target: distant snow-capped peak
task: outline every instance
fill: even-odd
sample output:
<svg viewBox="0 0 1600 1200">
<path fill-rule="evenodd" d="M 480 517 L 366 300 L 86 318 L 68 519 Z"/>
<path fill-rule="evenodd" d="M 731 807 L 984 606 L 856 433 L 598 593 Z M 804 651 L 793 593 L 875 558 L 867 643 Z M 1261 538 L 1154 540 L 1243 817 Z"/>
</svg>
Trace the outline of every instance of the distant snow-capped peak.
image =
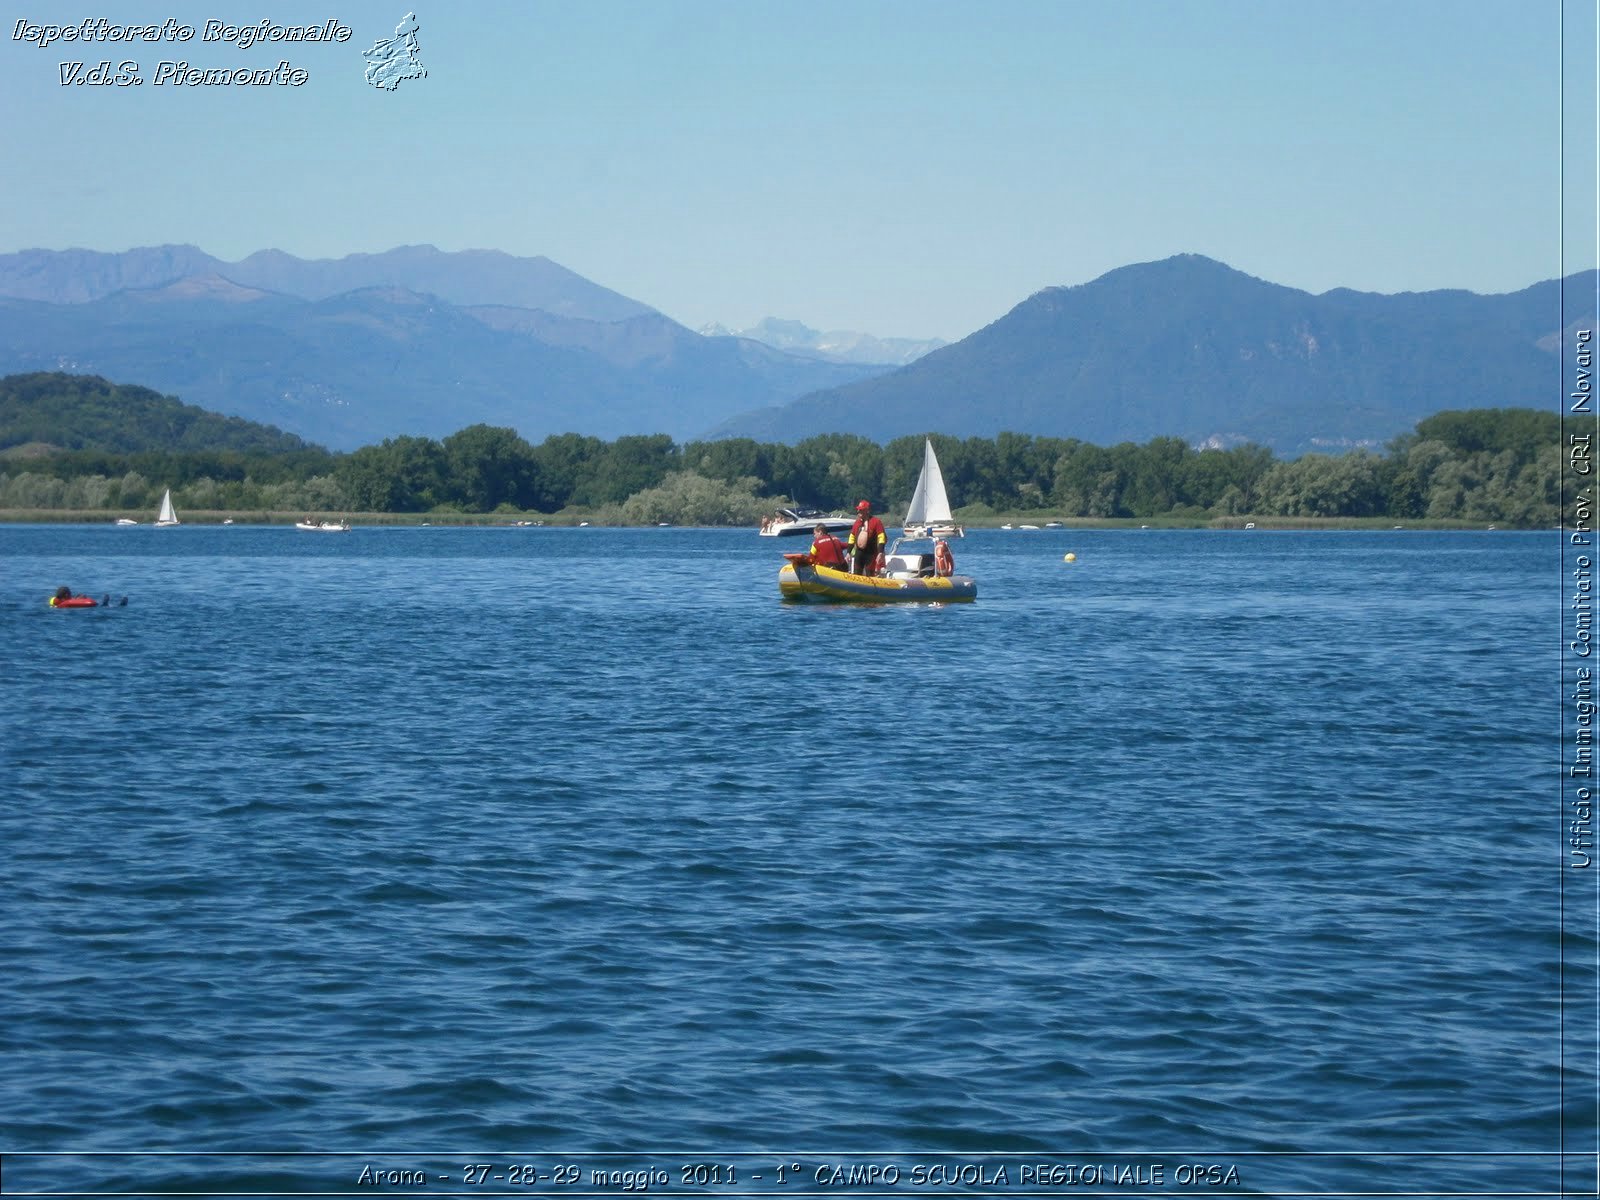
<svg viewBox="0 0 1600 1200">
<path fill-rule="evenodd" d="M 702 326 L 697 332 L 709 337 L 729 336 L 747 338 L 787 352 L 834 361 L 867 364 L 905 365 L 946 344 L 940 339 L 880 338 L 872 334 L 849 331 L 817 331 L 798 321 L 768 317 L 752 327 L 741 330 L 732 330 L 718 322 Z"/>
</svg>

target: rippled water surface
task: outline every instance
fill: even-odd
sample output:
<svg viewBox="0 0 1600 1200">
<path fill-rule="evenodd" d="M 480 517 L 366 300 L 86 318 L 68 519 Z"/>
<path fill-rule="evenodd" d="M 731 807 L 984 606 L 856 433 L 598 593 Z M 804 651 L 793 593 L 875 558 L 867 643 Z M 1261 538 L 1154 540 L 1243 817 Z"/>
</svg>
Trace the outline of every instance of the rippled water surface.
<svg viewBox="0 0 1600 1200">
<path fill-rule="evenodd" d="M 1516 1160 L 1557 1147 L 1559 797 L 1555 790 L 1560 588 L 1557 534 L 981 532 L 956 546 L 981 591 L 974 605 L 867 608 L 785 605 L 776 590 L 779 544 L 746 531 L 395 528 L 319 537 L 280 528 L 0 528 L 0 763 L 7 798 L 0 808 L 0 1149 L 20 1151 L 717 1152 L 1172 1154 L 1238 1165 L 1245 1190 L 1391 1187 L 1381 1156 L 1439 1152 L 1426 1189 L 1476 1187 L 1482 1164 L 1448 1155 L 1493 1150 L 1508 1185 L 1548 1186 L 1545 1166 Z M 83 1158 L 7 1161 L 46 1187 L 149 1187 L 196 1188 L 334 1189 L 293 1166 Z M 44 599 L 59 585 L 130 600 L 107 611 L 51 612 Z"/>
</svg>

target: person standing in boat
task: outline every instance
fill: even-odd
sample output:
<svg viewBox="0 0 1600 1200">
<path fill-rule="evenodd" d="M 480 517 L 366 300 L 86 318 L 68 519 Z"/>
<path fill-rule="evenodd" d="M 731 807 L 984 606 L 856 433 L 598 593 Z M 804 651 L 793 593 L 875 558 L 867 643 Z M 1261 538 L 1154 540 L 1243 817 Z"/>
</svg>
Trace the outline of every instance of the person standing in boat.
<svg viewBox="0 0 1600 1200">
<path fill-rule="evenodd" d="M 830 532 L 825 524 L 819 523 L 814 527 L 814 540 L 810 547 L 810 554 L 813 564 L 843 570 L 847 568 L 844 544 Z"/>
<path fill-rule="evenodd" d="M 881 520 L 872 514 L 870 501 L 863 499 L 856 506 L 858 515 L 851 528 L 849 542 L 852 552 L 852 572 L 861 575 L 875 575 L 881 566 L 887 542 L 886 532 Z"/>
<path fill-rule="evenodd" d="M 936 576 L 943 577 L 952 576 L 954 568 L 953 557 L 947 541 L 941 538 L 934 541 L 934 571 Z"/>
</svg>

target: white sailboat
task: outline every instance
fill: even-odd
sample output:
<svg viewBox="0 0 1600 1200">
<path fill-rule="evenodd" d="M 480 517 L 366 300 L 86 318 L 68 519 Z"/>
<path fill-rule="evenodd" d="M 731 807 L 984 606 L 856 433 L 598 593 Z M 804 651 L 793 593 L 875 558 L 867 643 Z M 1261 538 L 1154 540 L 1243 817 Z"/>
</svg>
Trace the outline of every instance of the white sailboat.
<svg viewBox="0 0 1600 1200">
<path fill-rule="evenodd" d="M 940 468 L 930 439 L 925 439 L 925 450 L 923 466 L 903 523 L 903 537 L 908 538 L 943 538 L 963 536 L 963 531 L 954 521 Z"/>
<path fill-rule="evenodd" d="M 176 526 L 180 524 L 173 507 L 170 488 L 164 492 L 157 518 L 154 523 L 156 527 L 165 527 Z"/>
</svg>

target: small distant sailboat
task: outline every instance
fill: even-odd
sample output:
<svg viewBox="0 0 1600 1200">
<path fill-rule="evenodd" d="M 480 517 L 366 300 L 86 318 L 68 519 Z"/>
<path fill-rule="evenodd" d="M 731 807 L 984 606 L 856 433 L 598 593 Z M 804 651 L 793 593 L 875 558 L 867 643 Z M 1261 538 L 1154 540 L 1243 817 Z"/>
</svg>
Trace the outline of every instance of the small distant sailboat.
<svg viewBox="0 0 1600 1200">
<path fill-rule="evenodd" d="M 176 526 L 181 523 L 177 517 L 172 502 L 170 487 L 164 492 L 157 518 L 153 525 L 157 527 L 165 527 Z"/>
<path fill-rule="evenodd" d="M 903 523 L 903 537 L 909 539 L 961 537 L 964 532 L 954 521 L 941 471 L 930 439 L 925 439 L 924 463 Z"/>
</svg>

